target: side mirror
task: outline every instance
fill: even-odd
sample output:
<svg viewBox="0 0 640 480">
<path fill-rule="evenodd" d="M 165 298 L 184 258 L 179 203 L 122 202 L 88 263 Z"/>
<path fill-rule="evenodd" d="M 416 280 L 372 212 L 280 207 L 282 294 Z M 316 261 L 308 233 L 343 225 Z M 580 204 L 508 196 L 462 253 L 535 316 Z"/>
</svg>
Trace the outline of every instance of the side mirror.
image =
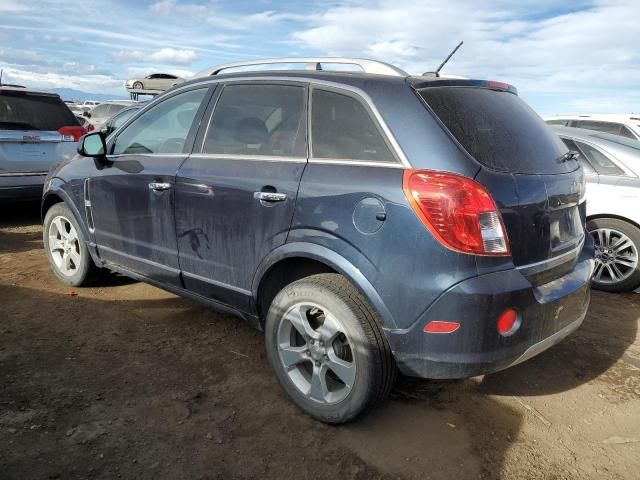
<svg viewBox="0 0 640 480">
<path fill-rule="evenodd" d="M 78 147 L 78 153 L 83 156 L 101 159 L 106 158 L 106 143 L 104 134 L 100 131 L 94 131 L 82 137 Z"/>
</svg>

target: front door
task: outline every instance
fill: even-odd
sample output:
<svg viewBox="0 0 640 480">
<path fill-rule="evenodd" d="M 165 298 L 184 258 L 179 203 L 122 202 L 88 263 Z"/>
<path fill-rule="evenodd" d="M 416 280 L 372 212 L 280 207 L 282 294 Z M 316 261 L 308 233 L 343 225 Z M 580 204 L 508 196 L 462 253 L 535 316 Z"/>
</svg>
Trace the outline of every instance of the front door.
<svg viewBox="0 0 640 480">
<path fill-rule="evenodd" d="M 105 260 L 153 279 L 180 286 L 180 273 L 178 265 L 174 210 L 175 198 L 175 174 L 191 149 L 198 121 L 201 116 L 208 89 L 201 87 L 172 95 L 143 113 L 126 126 L 108 146 L 108 162 L 97 164 L 97 170 L 90 180 L 85 192 L 88 197 L 92 214 L 95 238 L 100 256 Z"/>
<path fill-rule="evenodd" d="M 180 266 L 185 287 L 233 307 L 247 309 L 250 303 L 252 278 L 261 260 L 272 250 L 286 241 L 294 210 L 299 183 L 307 161 L 306 132 L 306 85 L 298 83 L 227 84 L 221 91 L 209 123 L 202 128 L 194 152 L 178 171 L 176 182 L 176 224 Z"/>
</svg>

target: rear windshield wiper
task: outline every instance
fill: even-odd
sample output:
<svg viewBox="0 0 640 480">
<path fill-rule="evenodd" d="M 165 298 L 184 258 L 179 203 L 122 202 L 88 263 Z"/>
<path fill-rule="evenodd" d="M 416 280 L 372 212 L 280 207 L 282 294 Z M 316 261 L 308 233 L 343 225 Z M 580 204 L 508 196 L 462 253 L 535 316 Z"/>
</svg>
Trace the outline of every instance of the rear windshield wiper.
<svg viewBox="0 0 640 480">
<path fill-rule="evenodd" d="M 578 156 L 579 156 L 579 152 L 571 150 L 567 152 L 566 152 L 556 159 L 556 163 L 560 164 L 572 160 L 577 160 Z"/>
</svg>

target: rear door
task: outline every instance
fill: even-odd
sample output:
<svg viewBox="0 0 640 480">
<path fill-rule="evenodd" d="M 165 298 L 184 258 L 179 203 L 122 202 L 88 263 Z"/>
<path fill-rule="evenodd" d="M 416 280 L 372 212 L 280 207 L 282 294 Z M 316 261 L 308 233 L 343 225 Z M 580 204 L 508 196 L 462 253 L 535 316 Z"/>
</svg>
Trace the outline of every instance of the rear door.
<svg viewBox="0 0 640 480">
<path fill-rule="evenodd" d="M 261 260 L 272 250 L 286 241 L 293 215 L 299 183 L 307 161 L 306 122 L 307 86 L 301 83 L 231 83 L 218 88 L 216 105 L 196 144 L 199 153 L 191 155 L 178 172 L 176 182 L 176 223 L 180 266 L 186 287 L 223 303 L 247 309 L 250 302 L 253 276 Z"/>
<path fill-rule="evenodd" d="M 98 164 L 85 189 L 93 221 L 95 238 L 100 256 L 110 262 L 162 282 L 181 286 L 177 254 L 174 211 L 175 199 L 175 173 L 191 151 L 194 136 L 208 96 L 208 87 L 199 86 L 186 91 L 178 92 L 153 106 L 131 122 L 110 142 L 108 162 Z"/>
<path fill-rule="evenodd" d="M 422 97 L 459 143 L 482 167 L 475 179 L 488 188 L 501 211 L 507 232 L 515 265 L 530 267 L 537 272 L 550 269 L 560 261 L 567 268 L 572 268 L 570 261 L 578 257 L 585 239 L 585 176 L 577 161 L 563 157 L 569 150 L 533 110 L 514 93 L 505 90 L 464 86 L 451 87 L 429 87 L 419 91 Z M 543 276 L 547 279 L 564 273 L 562 268 Z M 557 257 L 557 262 L 546 262 Z"/>
<path fill-rule="evenodd" d="M 75 152 L 75 143 L 82 134 L 82 130 L 75 116 L 57 95 L 0 89 L 0 175 L 45 175 L 52 166 L 72 156 Z"/>
</svg>

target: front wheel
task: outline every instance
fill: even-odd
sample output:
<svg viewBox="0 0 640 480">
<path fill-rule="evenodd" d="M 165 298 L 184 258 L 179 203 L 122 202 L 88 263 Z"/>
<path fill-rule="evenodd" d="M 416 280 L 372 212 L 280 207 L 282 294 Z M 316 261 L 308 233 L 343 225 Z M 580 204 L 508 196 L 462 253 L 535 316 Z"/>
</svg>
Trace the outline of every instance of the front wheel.
<svg viewBox="0 0 640 480">
<path fill-rule="evenodd" d="M 640 286 L 640 265 L 639 261 L 640 243 L 640 229 L 624 221 L 611 218 L 599 218 L 591 220 L 587 223 L 587 229 L 592 236 L 595 244 L 596 264 L 593 279 L 593 286 L 598 289 L 611 292 L 623 292 L 632 290 Z"/>
<path fill-rule="evenodd" d="M 142 90 L 144 87 L 142 83 L 138 81 L 133 84 L 133 89 L 136 90 Z"/>
<path fill-rule="evenodd" d="M 358 291 L 342 276 L 335 274 L 321 274 L 305 278 L 290 284 L 277 294 L 269 310 L 266 322 L 266 343 L 268 359 L 286 393 L 302 411 L 323 422 L 337 424 L 349 421 L 366 409 L 386 398 L 395 380 L 396 368 L 391 352 L 373 311 Z"/>
<path fill-rule="evenodd" d="M 86 242 L 81 229 L 72 212 L 64 203 L 57 203 L 50 208 L 45 215 L 43 233 L 45 252 L 51 268 L 56 277 L 65 284 L 72 286 L 80 286 L 86 283 L 96 268 L 86 246 Z"/>
</svg>

